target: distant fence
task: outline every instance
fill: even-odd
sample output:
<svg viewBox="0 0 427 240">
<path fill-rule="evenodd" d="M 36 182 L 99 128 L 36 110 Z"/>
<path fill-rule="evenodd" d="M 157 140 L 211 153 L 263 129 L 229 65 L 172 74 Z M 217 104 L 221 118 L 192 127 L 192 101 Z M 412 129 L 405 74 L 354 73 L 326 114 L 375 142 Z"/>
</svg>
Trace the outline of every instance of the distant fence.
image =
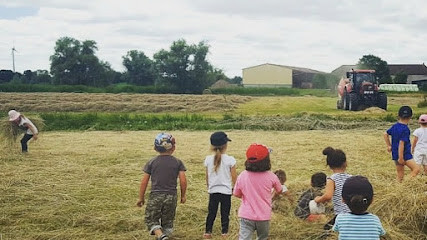
<svg viewBox="0 0 427 240">
<path fill-rule="evenodd" d="M 418 85 L 414 84 L 381 84 L 379 87 L 380 90 L 390 91 L 407 92 L 415 92 L 419 91 Z"/>
</svg>

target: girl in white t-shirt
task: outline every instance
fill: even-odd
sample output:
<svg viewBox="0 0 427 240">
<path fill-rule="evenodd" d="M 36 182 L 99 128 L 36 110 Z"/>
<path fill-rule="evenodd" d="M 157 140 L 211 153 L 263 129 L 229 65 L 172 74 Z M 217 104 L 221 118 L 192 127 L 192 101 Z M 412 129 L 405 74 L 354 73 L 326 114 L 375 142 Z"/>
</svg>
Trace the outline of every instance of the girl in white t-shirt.
<svg viewBox="0 0 427 240">
<path fill-rule="evenodd" d="M 425 114 L 424 114 L 419 117 L 419 120 L 420 128 L 417 128 L 413 133 L 414 137 L 412 145 L 412 150 L 411 148 L 414 158 L 415 162 L 420 166 L 420 171 L 422 167 L 424 170 L 424 175 L 427 175 L 427 115 Z"/>
<path fill-rule="evenodd" d="M 22 152 L 24 153 L 28 152 L 28 144 L 27 146 L 28 141 L 32 138 L 37 141 L 38 135 L 38 130 L 34 124 L 27 118 L 26 117 L 15 110 L 11 110 L 8 112 L 9 120 L 10 122 L 17 125 L 17 126 L 25 131 L 25 133 L 23 137 L 20 142 L 21 142 Z"/>
<path fill-rule="evenodd" d="M 226 154 L 228 140 L 231 141 L 224 132 L 215 132 L 210 136 L 211 147 L 212 151 L 216 154 L 207 156 L 205 159 L 204 164 L 206 168 L 206 182 L 209 195 L 208 215 L 206 219 L 206 225 L 204 237 L 206 239 L 212 238 L 212 230 L 219 204 L 221 204 L 220 210 L 221 212 L 222 237 L 228 237 L 229 221 L 229 217 L 231 206 L 231 197 L 234 185 L 237 177 L 236 170 L 236 162 L 235 158 Z"/>
</svg>

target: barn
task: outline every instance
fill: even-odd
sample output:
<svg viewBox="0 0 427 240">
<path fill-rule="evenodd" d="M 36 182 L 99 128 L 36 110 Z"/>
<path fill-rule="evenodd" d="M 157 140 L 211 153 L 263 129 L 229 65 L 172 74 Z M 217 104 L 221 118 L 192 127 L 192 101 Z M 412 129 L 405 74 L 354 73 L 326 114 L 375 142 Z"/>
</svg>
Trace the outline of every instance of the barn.
<svg viewBox="0 0 427 240">
<path fill-rule="evenodd" d="M 288 66 L 266 63 L 260 65 L 244 68 L 242 73 L 243 79 L 242 83 L 244 87 L 272 87 L 307 88 L 311 88 L 313 79 L 316 74 L 322 74 L 323 72 L 306 68 Z"/>
</svg>

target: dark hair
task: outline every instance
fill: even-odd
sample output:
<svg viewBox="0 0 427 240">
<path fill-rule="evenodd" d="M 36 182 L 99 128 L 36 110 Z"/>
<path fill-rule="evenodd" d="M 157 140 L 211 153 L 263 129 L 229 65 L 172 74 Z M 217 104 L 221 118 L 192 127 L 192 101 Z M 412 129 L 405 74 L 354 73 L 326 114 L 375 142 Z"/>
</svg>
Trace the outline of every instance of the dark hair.
<svg viewBox="0 0 427 240">
<path fill-rule="evenodd" d="M 313 187 L 320 188 L 324 188 L 326 184 L 326 179 L 327 177 L 325 173 L 321 172 L 317 172 L 311 176 L 311 184 Z"/>
<path fill-rule="evenodd" d="M 217 146 L 213 146 L 212 144 L 212 150 L 215 151 L 214 160 L 214 170 L 216 173 L 218 169 L 221 164 L 221 160 L 222 154 L 226 148 L 227 146 L 227 144 L 223 144 L 225 145 Z"/>
<path fill-rule="evenodd" d="M 285 171 L 284 171 L 280 169 L 278 171 L 277 169 L 274 173 L 279 179 L 281 183 L 287 182 L 286 181 L 286 175 Z"/>
<path fill-rule="evenodd" d="M 271 165 L 270 158 L 268 155 L 267 157 L 260 161 L 254 162 L 245 161 L 245 168 L 247 171 L 256 172 L 262 172 L 267 171 L 271 169 Z"/>
<path fill-rule="evenodd" d="M 351 200 L 345 200 L 344 198 L 344 201 L 350 209 L 352 213 L 358 214 L 362 214 L 365 213 L 369 206 L 372 202 L 373 199 L 371 198 L 367 198 L 362 195 L 354 195 L 349 199 Z"/>
<path fill-rule="evenodd" d="M 339 149 L 335 149 L 331 147 L 327 147 L 323 150 L 323 154 L 327 156 L 326 161 L 328 166 L 333 169 L 336 168 L 342 168 L 346 162 L 346 157 L 345 153 L 341 150 Z"/>
</svg>

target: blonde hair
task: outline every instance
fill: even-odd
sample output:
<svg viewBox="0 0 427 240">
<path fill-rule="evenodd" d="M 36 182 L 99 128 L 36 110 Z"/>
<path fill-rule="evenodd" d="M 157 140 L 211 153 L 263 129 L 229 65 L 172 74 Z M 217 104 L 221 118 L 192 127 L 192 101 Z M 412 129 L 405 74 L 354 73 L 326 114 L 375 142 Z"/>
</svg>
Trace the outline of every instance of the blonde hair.
<svg viewBox="0 0 427 240">
<path fill-rule="evenodd" d="M 221 156 L 225 151 L 227 147 L 227 144 L 223 144 L 225 145 L 217 146 L 213 146 L 212 144 L 212 151 L 216 152 L 215 153 L 214 158 L 214 170 L 216 173 L 218 169 L 221 164 Z"/>
</svg>

